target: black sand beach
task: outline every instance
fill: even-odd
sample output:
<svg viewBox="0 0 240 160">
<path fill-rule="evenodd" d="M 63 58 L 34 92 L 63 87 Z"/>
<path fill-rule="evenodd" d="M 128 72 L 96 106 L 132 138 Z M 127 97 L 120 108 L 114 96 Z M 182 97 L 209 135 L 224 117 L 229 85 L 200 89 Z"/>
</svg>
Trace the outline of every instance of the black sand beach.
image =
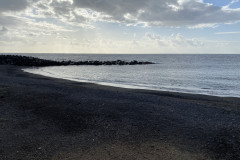
<svg viewBox="0 0 240 160">
<path fill-rule="evenodd" d="M 142 90 L 124 89 L 85 83 L 81 83 L 45 77 L 22 72 L 20 67 L 4 65 L 0 65 L 0 160 L 9 160 L 14 159 L 18 160 L 51 159 L 55 160 L 62 159 L 68 160 L 91 159 L 154 159 L 158 160 L 181 159 L 187 160 L 202 159 L 227 159 L 231 160 L 240 159 L 240 98 L 225 98 L 210 96 L 196 95 L 176 93 Z"/>
</svg>

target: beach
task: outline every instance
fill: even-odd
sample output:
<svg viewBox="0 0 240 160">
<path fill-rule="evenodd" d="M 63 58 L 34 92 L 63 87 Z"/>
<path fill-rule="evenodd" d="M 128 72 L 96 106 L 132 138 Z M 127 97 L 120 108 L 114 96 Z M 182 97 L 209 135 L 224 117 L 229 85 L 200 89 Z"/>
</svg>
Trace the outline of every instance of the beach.
<svg viewBox="0 0 240 160">
<path fill-rule="evenodd" d="M 158 91 L 127 89 L 65 80 L 46 77 L 23 72 L 21 67 L 6 65 L 0 65 L 0 159 L 6 160 L 13 159 L 19 160 L 46 159 L 70 159 L 72 160 L 85 159 L 167 159 L 240 159 L 240 98 L 235 98 L 221 97 Z"/>
</svg>

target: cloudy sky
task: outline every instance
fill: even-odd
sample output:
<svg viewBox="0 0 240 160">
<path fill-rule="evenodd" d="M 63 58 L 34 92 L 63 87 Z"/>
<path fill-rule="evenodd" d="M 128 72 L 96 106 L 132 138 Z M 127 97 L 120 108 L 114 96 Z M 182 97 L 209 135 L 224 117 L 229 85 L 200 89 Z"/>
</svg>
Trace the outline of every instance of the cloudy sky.
<svg viewBox="0 0 240 160">
<path fill-rule="evenodd" d="M 0 0 L 0 53 L 105 53 L 240 53 L 240 1 L 236 0 Z"/>
</svg>

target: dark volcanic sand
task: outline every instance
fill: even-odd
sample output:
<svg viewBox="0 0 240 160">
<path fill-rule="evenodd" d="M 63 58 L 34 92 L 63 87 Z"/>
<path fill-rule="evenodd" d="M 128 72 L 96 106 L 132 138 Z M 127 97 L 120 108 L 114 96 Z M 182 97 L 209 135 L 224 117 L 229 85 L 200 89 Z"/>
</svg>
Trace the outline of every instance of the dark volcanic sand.
<svg viewBox="0 0 240 160">
<path fill-rule="evenodd" d="M 85 159 L 127 159 L 131 160 L 136 159 L 154 159 L 158 160 L 173 159 L 182 159 L 186 160 L 203 159 L 240 159 L 240 98 L 223 98 L 208 96 L 141 90 L 124 89 L 85 83 L 80 83 L 64 80 L 54 79 L 22 72 L 19 67 L 9 66 L 0 66 L 0 160 L 6 160 L 17 159 L 15 160 L 52 159 L 56 160 L 61 159 L 72 160 Z"/>
</svg>

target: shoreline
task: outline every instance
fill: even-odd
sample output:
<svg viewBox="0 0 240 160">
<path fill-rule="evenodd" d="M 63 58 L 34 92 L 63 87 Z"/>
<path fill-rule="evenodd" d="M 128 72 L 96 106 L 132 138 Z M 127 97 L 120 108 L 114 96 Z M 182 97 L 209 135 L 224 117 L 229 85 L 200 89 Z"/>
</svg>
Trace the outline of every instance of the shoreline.
<svg viewBox="0 0 240 160">
<path fill-rule="evenodd" d="M 31 74 L 21 71 L 21 67 L 0 65 L 0 109 L 0 123 L 2 127 L 0 129 L 0 159 L 7 159 L 123 159 L 227 159 L 240 158 L 240 134 L 240 99 L 236 98 L 201 95 L 137 89 L 128 89 L 88 83 L 77 82 Z"/>
<path fill-rule="evenodd" d="M 124 84 L 120 84 L 107 82 L 97 82 L 85 80 L 79 80 L 72 78 L 73 79 L 69 78 L 55 77 L 53 76 L 41 74 L 28 71 L 24 71 L 31 68 L 28 67 L 26 67 L 22 69 L 22 71 L 28 73 L 42 76 L 47 77 L 66 80 L 77 82 L 84 83 L 89 83 L 99 85 L 113 87 L 126 89 L 141 90 L 146 90 L 160 92 L 166 92 L 182 94 L 189 94 L 203 96 L 224 97 L 222 98 L 240 98 L 240 97 L 236 96 L 226 95 L 218 95 L 203 93 L 196 93 L 189 91 L 177 91 L 165 89 L 155 89 L 148 87 L 143 87 L 135 85 Z"/>
</svg>

